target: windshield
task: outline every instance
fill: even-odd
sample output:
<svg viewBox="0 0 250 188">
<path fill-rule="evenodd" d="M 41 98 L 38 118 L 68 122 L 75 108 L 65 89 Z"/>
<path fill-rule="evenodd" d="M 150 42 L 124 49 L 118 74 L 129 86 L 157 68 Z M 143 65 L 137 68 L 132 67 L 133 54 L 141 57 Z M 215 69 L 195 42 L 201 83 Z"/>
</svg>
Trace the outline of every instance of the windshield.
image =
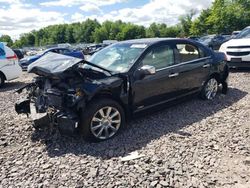
<svg viewBox="0 0 250 188">
<path fill-rule="evenodd" d="M 147 46 L 146 44 L 141 44 L 121 43 L 116 43 L 116 44 L 109 46 L 98 52 L 89 59 L 89 61 L 93 64 L 97 65 L 113 72 L 121 72 L 119 73 L 127 72 L 134 63 L 135 61 L 140 55 Z M 90 65 L 85 65 L 88 66 Z"/>
<path fill-rule="evenodd" d="M 250 28 L 246 28 L 243 30 L 237 35 L 236 36 L 235 38 L 238 39 L 246 38 L 250 38 Z"/>
</svg>

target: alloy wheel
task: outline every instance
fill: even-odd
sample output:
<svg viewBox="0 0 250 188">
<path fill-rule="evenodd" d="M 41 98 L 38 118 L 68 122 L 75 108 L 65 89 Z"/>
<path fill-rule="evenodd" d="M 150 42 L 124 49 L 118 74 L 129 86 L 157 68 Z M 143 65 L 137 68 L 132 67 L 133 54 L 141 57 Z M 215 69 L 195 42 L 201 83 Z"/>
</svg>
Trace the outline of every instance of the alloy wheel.
<svg viewBox="0 0 250 188">
<path fill-rule="evenodd" d="M 214 99 L 217 93 L 218 89 L 218 83 L 216 79 L 214 78 L 212 78 L 207 82 L 205 90 L 205 95 L 208 100 L 210 100 Z"/>
<path fill-rule="evenodd" d="M 91 121 L 90 129 L 93 135 L 97 138 L 103 140 L 110 138 L 116 134 L 120 127 L 121 123 L 121 115 L 119 111 L 116 108 L 109 106 L 102 108 L 96 112 Z"/>
</svg>

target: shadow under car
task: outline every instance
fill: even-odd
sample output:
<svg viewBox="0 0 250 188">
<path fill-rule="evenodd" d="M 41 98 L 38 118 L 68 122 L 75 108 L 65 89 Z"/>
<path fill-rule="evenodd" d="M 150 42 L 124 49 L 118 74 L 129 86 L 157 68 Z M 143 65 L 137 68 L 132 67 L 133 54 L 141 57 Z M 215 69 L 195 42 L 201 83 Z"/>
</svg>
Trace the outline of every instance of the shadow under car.
<svg viewBox="0 0 250 188">
<path fill-rule="evenodd" d="M 68 153 L 72 153 L 75 155 L 89 155 L 106 159 L 113 157 L 118 157 L 126 155 L 145 146 L 154 139 L 157 139 L 164 135 L 172 133 L 178 134 L 185 137 L 192 136 L 191 134 L 180 130 L 181 129 L 206 118 L 221 110 L 229 107 L 247 95 L 248 93 L 235 88 L 229 88 L 227 96 L 219 95 L 212 101 L 204 101 L 196 98 L 174 106 L 166 108 L 165 109 L 143 117 L 136 118 L 128 124 L 129 128 L 119 134 L 115 137 L 104 142 L 96 143 L 87 143 L 78 135 L 72 137 L 61 135 L 56 129 L 52 129 L 52 131 L 44 130 L 34 130 L 32 137 L 32 142 L 41 141 L 46 145 L 46 149 L 50 157 L 60 156 Z"/>
</svg>

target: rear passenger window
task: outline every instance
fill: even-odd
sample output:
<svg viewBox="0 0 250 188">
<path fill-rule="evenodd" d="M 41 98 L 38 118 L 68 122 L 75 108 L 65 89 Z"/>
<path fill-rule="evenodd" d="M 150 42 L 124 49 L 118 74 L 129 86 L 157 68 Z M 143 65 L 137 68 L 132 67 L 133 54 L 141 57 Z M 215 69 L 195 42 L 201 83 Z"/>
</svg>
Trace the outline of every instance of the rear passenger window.
<svg viewBox="0 0 250 188">
<path fill-rule="evenodd" d="M 199 52 L 197 48 L 197 47 L 194 46 L 190 44 L 178 44 L 176 45 L 177 49 L 177 53 L 176 56 L 178 56 L 177 61 L 178 59 L 178 63 L 186 62 L 195 60 L 200 58 Z"/>
<path fill-rule="evenodd" d="M 157 47 L 153 49 L 148 53 L 147 54 L 144 58 L 142 62 L 143 62 L 143 65 L 150 65 L 155 67 L 157 71 L 158 70 L 164 68 L 165 68 L 174 64 L 174 56 L 173 49 L 169 46 L 165 45 L 167 46 L 163 46 Z"/>
<path fill-rule="evenodd" d="M 0 50 L 0 56 L 5 56 L 5 52 L 1 47 Z"/>
</svg>

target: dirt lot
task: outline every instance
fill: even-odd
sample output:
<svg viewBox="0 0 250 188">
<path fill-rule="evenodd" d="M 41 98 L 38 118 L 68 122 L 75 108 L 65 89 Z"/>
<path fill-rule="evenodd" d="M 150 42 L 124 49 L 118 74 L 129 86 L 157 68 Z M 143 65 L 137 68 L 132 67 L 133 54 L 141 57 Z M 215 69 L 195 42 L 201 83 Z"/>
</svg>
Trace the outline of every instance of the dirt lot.
<svg viewBox="0 0 250 188">
<path fill-rule="evenodd" d="M 134 120 L 130 123 L 129 128 L 113 139 L 106 142 L 95 144 L 86 143 L 79 137 L 70 137 L 62 136 L 56 131 L 35 131 L 26 116 L 18 116 L 14 111 L 14 103 L 20 96 L 13 93 L 14 89 L 31 79 L 26 73 L 19 81 L 8 83 L 0 92 L 0 174 L 0 187 L 131 187 L 220 187 L 250 187 L 250 71 L 246 72 L 235 72 L 230 75 L 230 88 L 227 96 L 220 95 L 213 101 L 203 101 L 196 98 L 152 115 Z M 135 151 L 144 156 L 138 159 L 122 163 L 121 158 Z"/>
</svg>

